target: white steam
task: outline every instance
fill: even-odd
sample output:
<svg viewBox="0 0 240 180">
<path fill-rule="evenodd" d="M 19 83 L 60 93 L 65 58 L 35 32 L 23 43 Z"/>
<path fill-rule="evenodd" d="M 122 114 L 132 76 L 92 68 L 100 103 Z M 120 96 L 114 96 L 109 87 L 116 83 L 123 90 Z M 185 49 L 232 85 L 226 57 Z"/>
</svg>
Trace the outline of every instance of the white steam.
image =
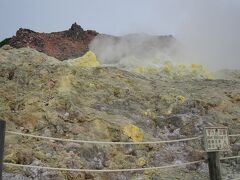
<svg viewBox="0 0 240 180">
<path fill-rule="evenodd" d="M 235 69 L 240 69 L 240 23 L 239 19 L 240 15 L 240 1 L 227 1 L 221 0 L 217 1 L 213 0 L 214 1 L 194 1 L 191 7 L 191 10 L 180 26 L 175 36 L 182 44 L 182 50 L 184 50 L 185 57 L 184 59 L 188 62 L 196 62 L 204 65 L 213 70 L 217 70 L 226 68 Z"/>
<path fill-rule="evenodd" d="M 125 36 L 118 37 L 103 35 L 97 36 L 90 45 L 90 49 L 95 52 L 99 60 L 104 64 L 112 64 L 124 66 L 161 66 L 164 62 L 169 61 L 179 64 L 201 64 L 211 70 L 228 69 L 240 69 L 240 10 L 240 2 L 234 0 L 230 1 L 224 0 L 218 0 L 208 1 L 205 0 L 201 1 L 184 1 L 189 3 L 186 8 L 186 15 L 175 28 L 174 38 L 170 36 L 152 36 L 145 34 L 132 34 Z"/>
<path fill-rule="evenodd" d="M 99 61 L 103 64 L 107 64 L 116 65 L 124 67 L 143 66 L 161 66 L 164 62 L 173 60 L 172 58 L 176 52 L 176 44 L 175 39 L 171 36 L 152 36 L 145 34 L 131 34 L 124 36 L 120 37 L 105 35 L 99 35 L 92 41 L 90 45 L 90 49 L 96 54 Z"/>
</svg>

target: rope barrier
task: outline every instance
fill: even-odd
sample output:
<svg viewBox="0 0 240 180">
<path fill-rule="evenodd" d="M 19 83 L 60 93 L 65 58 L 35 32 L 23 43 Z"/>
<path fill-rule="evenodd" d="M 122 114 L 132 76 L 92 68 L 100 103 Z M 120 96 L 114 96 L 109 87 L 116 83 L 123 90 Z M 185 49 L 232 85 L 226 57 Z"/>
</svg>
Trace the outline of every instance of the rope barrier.
<svg viewBox="0 0 240 180">
<path fill-rule="evenodd" d="M 229 135 L 229 137 L 236 137 L 240 136 L 240 134 L 233 134 Z"/>
<path fill-rule="evenodd" d="M 77 143 L 81 143 L 98 144 L 116 144 L 120 145 L 133 144 L 156 144 L 167 143 L 180 142 L 193 140 L 200 139 L 204 136 L 199 136 L 195 137 L 187 138 L 172 140 L 154 141 L 136 142 L 114 142 L 100 141 L 96 141 L 80 140 L 70 139 L 58 138 L 43 136 L 29 134 L 17 132 L 11 131 L 4 131 L 7 133 L 11 134 L 24 136 L 36 138 L 52 140 L 59 141 L 73 142 Z M 231 134 L 233 135 L 229 135 L 229 137 L 235 137 L 240 136 L 240 134 Z"/>
<path fill-rule="evenodd" d="M 63 168 L 59 168 L 43 166 L 27 165 L 18 164 L 10 163 L 3 163 L 4 165 L 9 166 L 21 167 L 32 168 L 45 169 L 52 170 L 67 171 L 84 172 L 124 172 L 137 171 L 152 170 L 168 168 L 183 166 L 188 165 L 204 162 L 206 161 L 204 160 L 198 160 L 200 161 L 195 161 L 178 164 L 169 165 L 156 167 L 137 168 L 129 169 L 104 169 L 100 170 L 92 169 L 79 169 Z"/>
<path fill-rule="evenodd" d="M 176 167 L 188 165 L 204 162 L 207 160 L 197 160 L 199 161 L 195 161 L 178 164 L 168 165 L 164 166 L 152 167 L 141 168 L 123 169 L 104 169 L 100 170 L 94 169 L 80 169 L 64 168 L 60 168 L 44 166 L 26 165 L 21 164 L 7 163 L 2 163 L 6 166 L 24 167 L 29 168 L 47 169 L 50 170 L 68 171 L 83 172 L 121 172 L 138 171 L 151 170 L 162 169 Z M 240 156 L 231 156 L 229 157 L 225 157 L 219 159 L 221 160 L 231 159 L 240 158 Z"/>
<path fill-rule="evenodd" d="M 82 169 L 62 168 L 43 166 L 28 165 L 9 163 L 2 163 L 6 166 L 13 166 L 17 167 L 34 168 L 43 169 L 54 170 L 65 171 L 86 172 L 124 172 L 137 171 L 152 170 L 168 168 L 176 167 L 194 164 L 204 162 L 207 160 L 198 160 L 200 161 L 195 161 L 178 164 L 174 164 L 170 165 L 155 167 L 138 168 L 126 169 L 100 169 L 102 170 L 94 169 Z M 7 133 L 17 135 L 25 136 L 35 138 L 45 139 L 50 140 L 59 141 L 74 142 L 79 143 L 100 144 L 121 144 L 119 145 L 128 144 L 154 144 L 167 143 L 180 142 L 200 139 L 204 136 L 200 136 L 194 137 L 181 139 L 171 140 L 155 141 L 135 142 L 117 142 L 97 141 L 80 140 L 70 139 L 58 138 L 43 136 L 36 135 L 10 131 L 4 131 Z M 240 156 L 231 156 L 229 157 L 223 157 L 219 159 L 222 160 L 240 158 Z M 240 134 L 232 134 L 228 136 L 231 137 L 235 137 L 240 136 Z"/>
<path fill-rule="evenodd" d="M 220 160 L 231 159 L 240 158 L 240 154 L 239 156 L 235 156 L 227 157 L 220 158 Z"/>
<path fill-rule="evenodd" d="M 128 144 L 156 144 L 167 143 L 180 142 L 193 140 L 200 139 L 204 136 L 200 136 L 189 138 L 180 139 L 172 140 L 154 141 L 135 142 L 116 142 L 98 141 L 94 141 L 82 140 L 66 139 L 62 138 L 58 138 L 43 136 L 29 134 L 17 132 L 9 131 L 4 131 L 7 133 L 17 135 L 25 136 L 29 137 L 45 139 L 59 141 L 73 142 L 77 143 L 81 143 L 98 144 L 117 144 L 121 145 Z"/>
</svg>

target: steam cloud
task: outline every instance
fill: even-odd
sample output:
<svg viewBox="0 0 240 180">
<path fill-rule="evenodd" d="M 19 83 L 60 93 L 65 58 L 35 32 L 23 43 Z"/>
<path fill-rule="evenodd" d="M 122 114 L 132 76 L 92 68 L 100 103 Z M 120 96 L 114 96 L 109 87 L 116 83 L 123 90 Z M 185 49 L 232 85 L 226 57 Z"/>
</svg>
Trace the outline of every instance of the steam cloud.
<svg viewBox="0 0 240 180">
<path fill-rule="evenodd" d="M 135 66 L 139 66 L 143 65 L 144 66 L 148 65 L 155 66 L 162 64 L 165 61 L 169 60 L 172 55 L 174 54 L 175 50 L 175 39 L 171 36 L 152 36 L 145 34 L 130 34 L 125 36 L 120 37 L 105 35 L 100 35 L 95 38 L 90 45 L 90 49 L 96 54 L 99 60 L 102 64 L 106 64 L 119 65 L 124 67 Z"/>
<path fill-rule="evenodd" d="M 213 1 L 195 1 L 191 8 L 190 16 L 186 17 L 181 25 L 178 30 L 176 37 L 182 44 L 182 50 L 184 50 L 185 58 L 186 62 L 194 61 L 198 63 L 202 64 L 213 70 L 217 70 L 226 68 L 235 69 L 240 69 L 240 23 L 239 19 L 240 15 L 239 7 L 240 9 L 240 1 L 227 1 L 223 0 L 217 1 Z"/>
<path fill-rule="evenodd" d="M 94 51 L 100 61 L 104 64 L 115 64 L 125 66 L 139 66 L 143 65 L 160 66 L 166 61 L 170 61 L 173 63 L 190 64 L 194 63 L 201 64 L 212 70 L 216 70 L 228 68 L 236 69 L 240 67 L 240 38 L 239 34 L 240 30 L 240 20 L 239 22 L 240 13 L 239 9 L 240 5 L 239 1 L 193 1 L 189 1 L 189 12 L 176 29 L 175 38 L 171 36 L 152 36 L 145 34 L 132 34 L 120 37 L 122 38 L 104 35 L 97 36 L 91 44 L 90 49 Z"/>
</svg>

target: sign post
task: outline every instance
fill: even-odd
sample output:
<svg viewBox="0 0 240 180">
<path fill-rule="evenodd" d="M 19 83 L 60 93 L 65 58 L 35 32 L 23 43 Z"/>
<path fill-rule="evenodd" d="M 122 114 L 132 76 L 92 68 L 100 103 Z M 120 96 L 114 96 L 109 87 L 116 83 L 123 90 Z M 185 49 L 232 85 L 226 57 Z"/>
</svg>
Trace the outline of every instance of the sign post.
<svg viewBox="0 0 240 180">
<path fill-rule="evenodd" d="M 4 148 L 5 134 L 5 129 L 6 123 L 5 121 L 0 119 L 0 180 L 2 180 L 2 176 L 3 164 Z"/>
<path fill-rule="evenodd" d="M 204 130 L 204 139 L 205 149 L 207 152 L 208 156 L 208 160 L 209 172 L 210 180 L 221 180 L 221 173 L 220 164 L 219 151 L 228 151 L 230 148 L 228 134 L 228 128 L 224 127 L 205 127 Z"/>
</svg>

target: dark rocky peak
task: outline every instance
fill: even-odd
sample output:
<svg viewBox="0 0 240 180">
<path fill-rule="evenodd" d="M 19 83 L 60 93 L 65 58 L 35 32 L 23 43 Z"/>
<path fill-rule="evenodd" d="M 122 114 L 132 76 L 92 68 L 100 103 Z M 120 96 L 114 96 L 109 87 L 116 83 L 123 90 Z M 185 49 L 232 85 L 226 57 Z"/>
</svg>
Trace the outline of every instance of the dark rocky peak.
<svg viewBox="0 0 240 180">
<path fill-rule="evenodd" d="M 72 24 L 71 28 L 67 31 L 65 33 L 67 37 L 70 37 L 74 39 L 83 39 L 84 33 L 84 31 L 82 27 L 75 22 L 76 23 Z"/>
<path fill-rule="evenodd" d="M 83 32 L 84 31 L 82 27 L 75 22 L 76 23 L 72 24 L 71 29 L 70 27 L 69 31 L 78 32 Z"/>
</svg>

